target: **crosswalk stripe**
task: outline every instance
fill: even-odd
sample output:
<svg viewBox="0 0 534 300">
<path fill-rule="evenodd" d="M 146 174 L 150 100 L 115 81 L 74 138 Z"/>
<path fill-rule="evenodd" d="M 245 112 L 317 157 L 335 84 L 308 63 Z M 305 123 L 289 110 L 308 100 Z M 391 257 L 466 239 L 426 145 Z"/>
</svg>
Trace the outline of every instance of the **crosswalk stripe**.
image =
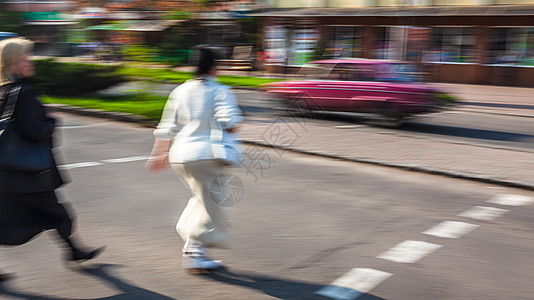
<svg viewBox="0 0 534 300">
<path fill-rule="evenodd" d="M 499 208 L 479 206 L 475 206 L 459 214 L 458 215 L 458 216 L 463 217 L 479 220 L 491 221 L 501 216 L 505 213 L 509 211 L 508 210 Z"/>
<path fill-rule="evenodd" d="M 463 222 L 449 221 L 444 221 L 439 224 L 421 233 L 425 234 L 445 238 L 452 238 L 456 239 L 466 234 L 480 226 L 478 225 Z"/>
<path fill-rule="evenodd" d="M 489 203 L 502 205 L 509 206 L 525 206 L 530 205 L 534 202 L 534 198 L 526 196 L 520 195 L 504 194 L 500 194 L 487 201 Z"/>
<path fill-rule="evenodd" d="M 441 245 L 434 244 L 422 241 L 414 241 L 408 240 L 403 242 L 402 242 L 389 250 L 377 256 L 379 258 L 396 262 L 403 263 L 414 263 L 418 261 L 433 252 L 442 247 Z"/>
<path fill-rule="evenodd" d="M 354 268 L 337 279 L 327 286 L 317 291 L 316 294 L 327 297 L 340 300 L 353 300 L 369 292 L 381 283 L 393 275 L 393 274 L 378 270 L 366 268 Z"/>
</svg>

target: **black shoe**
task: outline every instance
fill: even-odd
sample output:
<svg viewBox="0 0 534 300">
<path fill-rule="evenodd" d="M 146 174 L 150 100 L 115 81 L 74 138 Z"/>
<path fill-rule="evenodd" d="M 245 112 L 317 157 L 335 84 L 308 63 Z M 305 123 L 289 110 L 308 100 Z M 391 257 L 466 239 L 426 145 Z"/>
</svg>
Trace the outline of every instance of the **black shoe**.
<svg viewBox="0 0 534 300">
<path fill-rule="evenodd" d="M 105 247 L 101 246 L 89 251 L 85 251 L 77 249 L 72 250 L 69 257 L 67 259 L 70 261 L 75 261 L 80 262 L 89 260 L 94 258 L 99 255 L 103 251 Z"/>
<path fill-rule="evenodd" d="M 14 276 L 12 274 L 8 273 L 0 273 L 0 282 L 6 281 L 12 279 Z"/>
</svg>

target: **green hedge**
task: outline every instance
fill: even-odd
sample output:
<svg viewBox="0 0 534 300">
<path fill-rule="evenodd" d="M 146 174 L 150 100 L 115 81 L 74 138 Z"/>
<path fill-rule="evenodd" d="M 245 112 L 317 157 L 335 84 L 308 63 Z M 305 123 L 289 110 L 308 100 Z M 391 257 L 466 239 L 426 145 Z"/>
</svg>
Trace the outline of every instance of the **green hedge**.
<svg viewBox="0 0 534 300">
<path fill-rule="evenodd" d="M 41 60 L 36 61 L 36 73 L 31 79 L 34 86 L 41 92 L 48 95 L 78 95 L 90 93 L 127 81 L 126 77 L 119 73 L 119 66 L 112 66 L 91 64 L 79 63 L 63 63 L 57 62 L 51 59 Z"/>
</svg>

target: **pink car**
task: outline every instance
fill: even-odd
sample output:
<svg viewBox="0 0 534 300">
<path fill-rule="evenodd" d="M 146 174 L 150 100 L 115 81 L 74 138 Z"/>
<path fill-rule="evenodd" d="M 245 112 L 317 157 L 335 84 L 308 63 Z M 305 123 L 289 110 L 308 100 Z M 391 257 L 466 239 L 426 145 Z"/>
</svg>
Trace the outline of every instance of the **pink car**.
<svg viewBox="0 0 534 300">
<path fill-rule="evenodd" d="M 419 75 L 415 72 L 415 68 L 411 63 L 379 60 L 353 59 L 327 59 L 312 62 L 303 66 L 300 73 L 306 79 L 293 81 L 285 81 L 263 85 L 267 92 L 281 97 L 285 106 L 295 110 L 313 110 L 372 114 L 374 120 L 378 119 L 389 125 L 400 125 L 406 118 L 419 114 L 439 111 L 442 106 L 435 98 L 436 90 L 429 86 L 418 82 Z"/>
</svg>

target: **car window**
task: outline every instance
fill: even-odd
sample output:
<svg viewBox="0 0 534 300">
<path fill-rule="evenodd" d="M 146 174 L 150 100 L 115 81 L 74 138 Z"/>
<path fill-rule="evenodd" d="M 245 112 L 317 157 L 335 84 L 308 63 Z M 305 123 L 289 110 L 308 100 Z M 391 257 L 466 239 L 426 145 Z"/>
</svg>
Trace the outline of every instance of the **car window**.
<svg viewBox="0 0 534 300">
<path fill-rule="evenodd" d="M 354 81 L 373 81 L 374 79 L 373 73 L 374 75 L 373 65 L 369 64 L 338 64 L 332 71 L 327 78 L 331 80 Z"/>
<path fill-rule="evenodd" d="M 304 64 L 300 69 L 297 75 L 300 77 L 303 77 L 307 79 L 327 79 L 331 71 L 334 67 L 336 65 L 326 64 Z"/>
</svg>

